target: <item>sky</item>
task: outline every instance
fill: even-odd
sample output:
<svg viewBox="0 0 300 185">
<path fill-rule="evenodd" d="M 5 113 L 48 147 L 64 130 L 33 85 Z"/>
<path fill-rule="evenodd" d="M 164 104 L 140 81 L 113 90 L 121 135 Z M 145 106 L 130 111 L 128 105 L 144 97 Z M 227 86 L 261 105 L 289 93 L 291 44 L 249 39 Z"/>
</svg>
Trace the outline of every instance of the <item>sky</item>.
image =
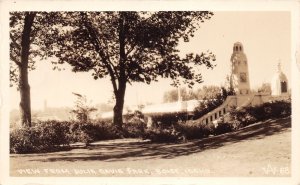
<svg viewBox="0 0 300 185">
<path fill-rule="evenodd" d="M 226 76 L 230 74 L 230 59 L 232 52 L 232 47 L 235 42 L 242 42 L 248 61 L 250 84 L 251 89 L 256 89 L 263 83 L 270 83 L 273 76 L 277 70 L 277 65 L 279 61 L 281 62 L 282 70 L 287 76 L 290 83 L 291 79 L 291 21 L 289 12 L 235 12 L 229 11 L 227 12 L 214 12 L 214 16 L 209 20 L 202 24 L 200 29 L 196 32 L 194 37 L 188 43 L 180 42 L 179 49 L 182 55 L 192 52 L 198 53 L 208 51 L 212 51 L 216 56 L 216 66 L 213 70 L 203 67 L 201 73 L 202 73 L 204 82 L 194 87 L 196 89 L 204 85 L 221 85 L 225 83 Z M 33 110 L 42 109 L 46 101 L 48 107 L 73 107 L 75 98 L 71 92 L 79 93 L 85 95 L 92 105 L 111 102 L 113 96 L 112 87 L 109 79 L 102 79 L 94 80 L 89 72 L 77 73 L 71 72 L 70 67 L 66 65 L 66 70 L 62 71 L 53 71 L 50 62 L 44 61 L 35 63 L 37 64 L 36 70 L 29 72 L 29 81 L 31 88 L 31 106 Z M 132 105 L 139 103 L 162 103 L 164 92 L 174 89 L 174 87 L 170 86 L 171 81 L 167 79 L 160 79 L 159 81 L 150 85 L 136 83 L 127 86 L 125 98 L 125 104 Z M 11 109 L 17 109 L 20 102 L 19 93 L 14 86 L 10 90 Z"/>
</svg>

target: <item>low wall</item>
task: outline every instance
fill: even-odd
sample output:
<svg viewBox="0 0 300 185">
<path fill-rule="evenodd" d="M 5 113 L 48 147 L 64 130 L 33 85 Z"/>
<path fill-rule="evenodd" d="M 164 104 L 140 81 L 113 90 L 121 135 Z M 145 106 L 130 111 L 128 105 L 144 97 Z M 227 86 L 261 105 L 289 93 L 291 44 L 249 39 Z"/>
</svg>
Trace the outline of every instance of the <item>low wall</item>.
<svg viewBox="0 0 300 185">
<path fill-rule="evenodd" d="M 221 105 L 215 109 L 201 117 L 202 118 L 197 119 L 197 122 L 200 122 L 206 124 L 211 124 L 209 123 L 217 124 L 216 121 L 220 119 L 220 117 L 224 116 L 232 107 L 240 108 L 248 106 L 257 106 L 267 102 L 279 100 L 285 100 L 289 98 L 290 97 L 285 95 L 279 96 L 272 96 L 269 94 L 258 93 L 256 94 L 246 95 L 228 96 L 222 105 Z"/>
</svg>

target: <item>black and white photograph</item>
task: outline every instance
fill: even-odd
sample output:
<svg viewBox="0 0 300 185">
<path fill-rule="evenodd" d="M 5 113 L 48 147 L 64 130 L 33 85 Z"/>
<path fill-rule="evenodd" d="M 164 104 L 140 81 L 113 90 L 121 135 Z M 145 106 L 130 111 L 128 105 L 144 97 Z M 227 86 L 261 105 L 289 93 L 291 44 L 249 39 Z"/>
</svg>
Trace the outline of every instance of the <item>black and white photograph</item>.
<svg viewBox="0 0 300 185">
<path fill-rule="evenodd" d="M 298 111 L 297 107 L 299 87 L 293 88 L 298 84 L 299 70 L 294 53 L 296 49 L 295 31 L 299 21 L 290 2 L 284 4 L 287 8 L 239 10 L 235 8 L 230 9 L 202 8 L 199 2 L 199 8 L 184 7 L 184 1 L 181 8 L 148 8 L 145 2 L 144 9 L 134 8 L 84 8 L 84 4 L 78 9 L 13 8 L 19 3 L 12 4 L 6 14 L 7 32 L 6 54 L 8 61 L 1 59 L 1 82 L 2 91 L 1 106 L 1 129 L 1 133 L 6 133 L 7 173 L 10 178 L 37 177 L 55 178 L 60 177 L 79 177 L 84 178 L 97 177 L 96 182 L 101 184 L 101 178 L 177 178 L 197 178 L 196 183 L 200 183 L 202 178 L 229 177 L 261 177 L 285 179 L 297 184 L 294 164 L 293 152 L 295 115 Z"/>
</svg>

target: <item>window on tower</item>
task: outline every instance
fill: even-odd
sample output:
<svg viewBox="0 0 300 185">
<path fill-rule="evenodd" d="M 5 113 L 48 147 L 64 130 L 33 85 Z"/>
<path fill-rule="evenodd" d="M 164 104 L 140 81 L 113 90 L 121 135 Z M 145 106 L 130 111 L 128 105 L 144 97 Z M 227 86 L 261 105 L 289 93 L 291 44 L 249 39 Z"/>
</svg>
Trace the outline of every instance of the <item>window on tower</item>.
<svg viewBox="0 0 300 185">
<path fill-rule="evenodd" d="M 240 82 L 247 82 L 247 78 L 246 73 L 240 73 Z"/>
</svg>

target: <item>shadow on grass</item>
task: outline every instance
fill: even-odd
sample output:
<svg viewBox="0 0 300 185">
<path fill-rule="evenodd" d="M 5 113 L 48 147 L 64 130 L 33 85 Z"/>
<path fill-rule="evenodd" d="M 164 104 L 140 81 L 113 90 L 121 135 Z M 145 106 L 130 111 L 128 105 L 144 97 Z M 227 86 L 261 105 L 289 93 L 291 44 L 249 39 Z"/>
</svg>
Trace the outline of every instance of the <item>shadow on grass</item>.
<svg viewBox="0 0 300 185">
<path fill-rule="evenodd" d="M 190 141 L 185 143 L 146 143 L 138 142 L 124 143 L 102 144 L 88 147 L 77 152 L 64 152 L 52 154 L 50 155 L 46 154 L 43 159 L 32 159 L 31 161 L 49 162 L 62 161 L 69 161 L 73 162 L 80 161 L 129 161 L 153 159 L 171 159 L 180 156 L 189 155 L 211 149 L 216 149 L 223 146 L 247 140 L 261 139 L 268 136 L 285 131 L 291 127 L 291 117 L 274 120 L 269 120 L 251 125 L 240 130 L 233 132 L 217 136 L 215 136 L 199 140 Z"/>
</svg>

